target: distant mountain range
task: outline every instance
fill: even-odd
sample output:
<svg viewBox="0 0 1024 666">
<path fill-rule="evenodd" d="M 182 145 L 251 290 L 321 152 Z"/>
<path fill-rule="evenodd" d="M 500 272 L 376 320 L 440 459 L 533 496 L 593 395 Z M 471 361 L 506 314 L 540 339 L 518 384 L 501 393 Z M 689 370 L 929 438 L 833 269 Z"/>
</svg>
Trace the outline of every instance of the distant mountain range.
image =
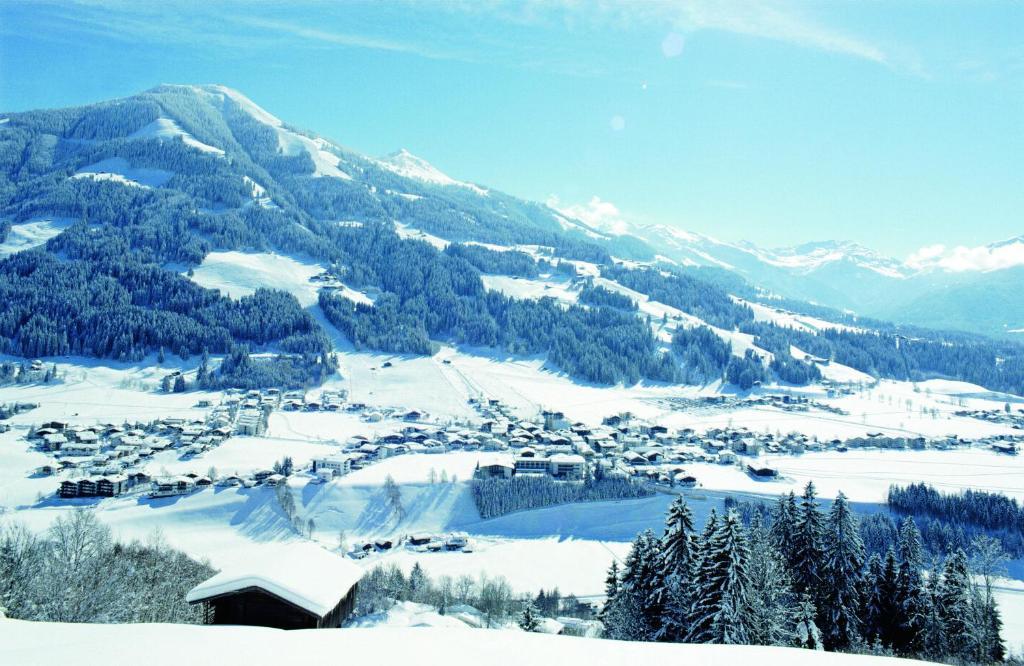
<svg viewBox="0 0 1024 666">
<path fill-rule="evenodd" d="M 811 242 L 788 248 L 765 249 L 746 242 L 731 243 L 664 225 L 630 227 L 629 233 L 657 249 L 662 257 L 682 265 L 716 267 L 738 274 L 753 285 L 785 297 L 809 301 L 871 317 L 933 328 L 948 328 L 1024 340 L 1024 297 L 1018 285 L 1024 284 L 1024 236 L 973 249 L 967 257 L 963 251 L 906 262 L 888 257 L 856 243 L 841 241 Z"/>
</svg>

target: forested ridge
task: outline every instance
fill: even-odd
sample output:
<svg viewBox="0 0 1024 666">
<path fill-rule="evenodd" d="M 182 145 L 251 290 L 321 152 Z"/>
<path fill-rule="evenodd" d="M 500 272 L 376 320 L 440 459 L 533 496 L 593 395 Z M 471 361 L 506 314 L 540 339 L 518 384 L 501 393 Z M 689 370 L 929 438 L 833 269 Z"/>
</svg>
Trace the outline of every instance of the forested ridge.
<svg viewBox="0 0 1024 666">
<path fill-rule="evenodd" d="M 86 107 L 11 114 L 0 128 L 0 239 L 16 224 L 51 215 L 78 221 L 43 247 L 0 260 L 0 350 L 25 356 L 79 354 L 134 360 L 162 348 L 181 356 L 236 353 L 241 347 L 306 355 L 310 382 L 321 376 L 328 338 L 290 295 L 265 290 L 236 302 L 194 285 L 182 274 L 214 250 L 271 251 L 307 257 L 329 266 L 347 285 L 380 293 L 373 306 L 357 306 L 329 292 L 319 298 L 324 314 L 360 348 L 429 355 L 438 341 L 499 348 L 513 354 L 543 355 L 553 367 L 579 380 L 605 384 L 641 381 L 703 383 L 724 379 L 745 388 L 773 378 L 798 385 L 818 380 L 819 368 L 789 354 L 789 345 L 879 377 L 915 380 L 935 376 L 963 379 L 998 389 L 1024 391 L 1024 353 L 1019 345 L 916 331 L 912 335 L 890 329 L 804 333 L 756 321 L 751 309 L 729 296 L 744 285 L 733 275 L 673 268 L 662 270 L 630 268 L 611 260 L 612 240 L 572 228 L 550 208 L 489 190 L 437 186 L 398 175 L 378 162 L 323 143 L 348 178 L 321 176 L 310 154 L 282 150 L 277 129 L 260 122 L 215 87 L 163 86 L 136 96 Z M 677 327 L 671 345 L 660 340 L 629 297 L 586 281 L 579 286 L 579 305 L 515 299 L 483 289 L 482 273 L 534 278 L 549 273 L 574 279 L 576 270 L 570 260 L 594 262 L 606 278 L 694 316 L 719 329 L 749 333 L 772 357 L 770 363 L 755 355 L 735 356 L 711 329 Z M 87 167 L 116 157 L 135 169 L 153 169 L 168 176 L 158 188 L 73 176 Z M 195 139 L 225 152 L 200 151 L 181 140 L 133 135 L 159 119 L 169 119 Z M 396 221 L 454 241 L 443 250 L 396 234 Z M 651 260 L 653 252 L 640 241 L 614 244 L 616 255 Z M 541 247 L 549 256 L 538 260 L 523 251 L 496 251 L 479 243 Z"/>
</svg>

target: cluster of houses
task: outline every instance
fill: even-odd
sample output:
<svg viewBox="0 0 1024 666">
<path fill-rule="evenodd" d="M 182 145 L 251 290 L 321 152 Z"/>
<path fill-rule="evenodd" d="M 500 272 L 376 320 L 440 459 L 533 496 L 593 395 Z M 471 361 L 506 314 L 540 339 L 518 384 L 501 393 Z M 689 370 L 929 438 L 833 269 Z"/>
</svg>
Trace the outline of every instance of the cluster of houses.
<svg viewBox="0 0 1024 666">
<path fill-rule="evenodd" d="M 0 384 L 12 383 L 23 384 L 40 382 L 57 377 L 56 365 L 52 365 L 48 368 L 42 360 L 37 359 L 28 363 L 24 362 L 19 363 L 5 362 L 0 369 Z"/>
<path fill-rule="evenodd" d="M 738 465 L 754 478 L 771 479 L 778 477 L 777 471 L 754 461 L 764 455 L 794 455 L 809 451 L 844 451 L 861 448 L 892 449 L 949 449 L 981 444 L 1009 452 L 1022 440 L 1004 435 L 973 441 L 953 435 L 944 438 L 894 437 L 878 432 L 847 439 L 823 439 L 799 433 L 779 434 L 752 431 L 744 427 L 712 428 L 700 433 L 690 428 L 675 430 L 639 419 L 628 413 L 606 417 L 600 427 L 571 422 L 562 412 L 545 409 L 537 420 L 517 420 L 499 400 L 477 400 L 473 401 L 484 420 L 477 426 L 433 426 L 414 424 L 373 441 L 357 435 L 335 454 L 313 460 L 313 472 L 321 481 L 343 475 L 381 458 L 410 453 L 431 453 L 458 450 L 493 451 L 500 454 L 481 462 L 476 474 L 481 477 L 510 478 L 516 475 L 544 475 L 563 480 L 579 480 L 599 469 L 606 476 L 630 476 L 668 485 L 695 486 L 698 480 L 686 471 L 687 463 Z"/>
<path fill-rule="evenodd" d="M 1009 425 L 1015 429 L 1024 430 L 1024 409 L 1020 408 L 1014 410 L 1008 409 L 972 410 L 962 410 L 955 412 L 956 416 L 972 418 L 998 424 Z"/>
<path fill-rule="evenodd" d="M 419 533 L 402 536 L 395 540 L 384 538 L 372 541 L 353 544 L 348 555 L 354 559 L 362 559 L 374 553 L 385 552 L 401 546 L 416 552 L 433 552 L 456 551 L 468 553 L 473 552 L 473 548 L 467 534 L 459 532 L 442 535 Z"/>
<path fill-rule="evenodd" d="M 19 402 L 0 405 L 0 421 L 8 419 L 18 414 L 35 409 L 39 406 L 35 403 Z M 0 424 L 1 429 L 5 424 Z M 0 432 L 4 432 L 5 430 L 0 429 Z"/>
<path fill-rule="evenodd" d="M 114 424 L 72 425 L 62 421 L 51 421 L 29 431 L 28 438 L 33 445 L 52 456 L 52 460 L 34 470 L 37 475 L 62 475 L 57 492 L 60 498 L 117 496 L 153 481 L 143 468 L 156 454 L 173 449 L 182 459 L 196 456 L 219 445 L 233 434 L 235 410 L 225 404 L 212 409 L 206 419 L 165 418 L 146 424 Z"/>
<path fill-rule="evenodd" d="M 282 404 L 282 392 L 274 387 L 263 390 L 253 389 L 243 393 L 237 390 L 228 390 L 225 394 L 223 408 L 234 414 L 233 425 L 233 433 L 242 436 L 259 436 L 265 432 L 268 424 L 269 415 Z"/>
<path fill-rule="evenodd" d="M 848 415 L 847 411 L 829 404 L 815 400 L 803 395 L 786 393 L 772 393 L 743 397 L 724 395 L 712 395 L 693 398 L 689 397 L 670 397 L 660 398 L 655 401 L 675 411 L 695 412 L 713 410 L 718 411 L 740 409 L 754 407 L 769 407 L 789 412 L 807 412 L 813 409 L 839 415 Z M 849 387 L 830 386 L 828 396 L 833 397 L 853 391 Z"/>
<path fill-rule="evenodd" d="M 322 411 L 335 412 L 342 411 L 346 408 L 347 390 L 324 391 L 318 398 L 308 395 L 303 391 L 290 391 L 285 393 L 282 398 L 280 408 L 285 411 Z"/>
</svg>

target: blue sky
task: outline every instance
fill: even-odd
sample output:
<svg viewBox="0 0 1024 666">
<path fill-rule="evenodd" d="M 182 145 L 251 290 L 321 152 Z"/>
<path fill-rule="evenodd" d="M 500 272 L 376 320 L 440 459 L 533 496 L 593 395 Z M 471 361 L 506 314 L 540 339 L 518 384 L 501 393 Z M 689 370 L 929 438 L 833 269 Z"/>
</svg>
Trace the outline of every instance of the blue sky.
<svg viewBox="0 0 1024 666">
<path fill-rule="evenodd" d="M 129 94 L 163 83 L 222 83 L 240 90 L 279 117 L 373 156 L 405 147 L 452 175 L 602 219 L 673 225 L 722 238 L 776 246 L 830 238 L 854 240 L 902 258 L 924 246 L 975 246 L 1024 233 L 1024 5 L 1010 2 L 693 2 L 689 0 L 573 2 L 230 2 L 0 1 L 0 110 L 76 105 Z"/>
</svg>

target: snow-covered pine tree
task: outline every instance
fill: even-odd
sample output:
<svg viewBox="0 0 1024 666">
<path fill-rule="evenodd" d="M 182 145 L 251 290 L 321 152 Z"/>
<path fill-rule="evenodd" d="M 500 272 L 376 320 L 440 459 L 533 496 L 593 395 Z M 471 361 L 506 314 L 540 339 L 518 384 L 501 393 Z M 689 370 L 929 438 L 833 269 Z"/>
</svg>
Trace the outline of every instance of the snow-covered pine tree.
<svg viewBox="0 0 1024 666">
<path fill-rule="evenodd" d="M 972 573 L 981 578 L 982 584 L 978 592 L 979 599 L 976 604 L 981 616 L 979 623 L 982 627 L 983 659 L 994 662 L 999 662 L 1005 660 L 1005 646 L 1001 639 L 1002 621 L 992 590 L 994 577 L 1005 572 L 1005 563 L 1008 556 L 999 540 L 987 535 L 980 535 L 972 541 L 972 553 L 970 564 Z"/>
<path fill-rule="evenodd" d="M 948 643 L 947 655 L 966 661 L 976 661 L 981 651 L 978 639 L 979 628 L 975 623 L 976 615 L 974 611 L 974 594 L 966 555 L 962 549 L 958 549 L 946 559 L 940 588 L 938 592 L 938 600 Z"/>
<path fill-rule="evenodd" d="M 764 527 L 759 514 L 755 514 L 750 527 L 750 560 L 748 570 L 750 581 L 750 598 L 752 615 L 750 643 L 761 645 L 791 645 L 794 639 L 794 621 L 797 602 L 792 591 L 787 567 L 780 554 L 774 545 L 774 541 L 768 529 Z"/>
<path fill-rule="evenodd" d="M 738 514 L 730 509 L 704 548 L 695 604 L 695 622 L 687 639 L 693 642 L 732 644 L 749 644 L 753 619 L 750 598 L 750 583 L 747 569 L 750 555 L 746 531 Z"/>
<path fill-rule="evenodd" d="M 982 661 L 993 663 L 1002 663 L 1006 657 L 1006 649 L 1001 636 L 1003 625 L 1000 612 L 992 594 L 979 590 L 977 605 L 980 609 L 981 639 L 982 644 L 980 657 Z"/>
<path fill-rule="evenodd" d="M 693 534 L 694 530 L 693 515 L 682 496 L 676 498 L 670 506 L 666 519 L 665 533 L 662 539 L 662 563 L 667 569 L 669 573 L 688 573 L 694 557 Z"/>
<path fill-rule="evenodd" d="M 948 653 L 948 637 L 941 607 L 941 599 L 942 577 L 939 571 L 931 570 L 923 595 L 924 605 L 924 615 L 921 633 L 921 640 L 923 647 L 921 656 L 936 660 L 940 659 Z"/>
<path fill-rule="evenodd" d="M 538 612 L 532 601 L 531 603 L 527 603 L 519 618 L 518 623 L 519 627 L 524 631 L 529 632 L 536 632 L 540 624 L 537 617 Z"/>
<path fill-rule="evenodd" d="M 605 601 L 597 615 L 597 619 L 605 626 L 605 633 L 610 635 L 608 617 L 615 605 L 617 596 L 620 588 L 620 573 L 617 561 L 613 560 L 606 575 L 605 584 Z"/>
<path fill-rule="evenodd" d="M 694 577 L 695 552 L 693 515 L 687 504 L 680 495 L 670 506 L 666 519 L 666 526 L 661 545 L 660 585 L 655 593 L 662 615 L 656 641 L 679 642 L 687 635 L 691 601 L 691 590 Z"/>
<path fill-rule="evenodd" d="M 605 628 L 608 635 L 614 639 L 652 641 L 659 626 L 661 614 L 653 600 L 658 580 L 658 567 L 660 559 L 659 543 L 650 530 L 645 530 L 636 537 L 625 560 L 619 580 L 619 586 L 614 598 L 609 601 L 605 615 Z"/>
<path fill-rule="evenodd" d="M 922 574 L 923 560 L 923 552 L 920 534 L 912 518 L 908 516 L 901 523 L 897 546 L 899 562 L 896 605 L 900 612 L 901 618 L 892 647 L 897 653 L 911 655 L 920 653 L 924 650 L 923 633 L 927 602 Z"/>
<path fill-rule="evenodd" d="M 882 560 L 876 552 L 869 558 L 864 575 L 861 582 L 861 631 L 866 643 L 870 645 L 881 639 L 881 626 L 883 609 L 882 589 L 883 567 Z"/>
<path fill-rule="evenodd" d="M 820 612 L 823 594 L 820 567 L 823 560 L 824 552 L 822 541 L 824 527 L 822 515 L 817 506 L 815 489 L 812 481 L 808 483 L 797 508 L 794 533 L 791 540 L 793 553 L 791 572 L 794 590 L 799 594 L 807 594 Z"/>
<path fill-rule="evenodd" d="M 840 492 L 832 505 L 825 522 L 824 557 L 820 569 L 822 587 L 822 606 L 819 610 L 826 649 L 831 650 L 845 649 L 858 643 L 861 637 L 858 613 L 861 606 L 859 591 L 865 555 L 857 521 L 844 494 Z"/>
<path fill-rule="evenodd" d="M 808 595 L 802 595 L 796 608 L 795 621 L 795 646 L 813 650 L 823 650 L 823 643 L 820 631 L 816 623 L 817 610 Z"/>
<path fill-rule="evenodd" d="M 719 518 L 716 510 L 713 506 L 710 511 L 702 533 L 694 540 L 693 587 L 690 592 L 690 609 L 688 621 L 688 632 L 685 641 L 690 641 L 695 632 L 695 628 L 700 610 L 697 606 L 700 594 L 700 586 L 703 579 L 705 561 L 715 533 L 719 525 Z"/>
<path fill-rule="evenodd" d="M 771 532 L 776 548 L 782 556 L 790 569 L 795 568 L 796 558 L 793 545 L 797 527 L 797 505 L 794 493 L 792 491 L 787 494 L 779 497 L 772 513 Z"/>
<path fill-rule="evenodd" d="M 898 561 L 894 550 L 890 547 L 882 563 L 882 568 L 876 584 L 879 590 L 879 601 L 880 605 L 877 618 L 878 624 L 878 637 L 882 644 L 892 648 L 898 637 L 901 616 L 897 598 L 898 588 Z"/>
</svg>

